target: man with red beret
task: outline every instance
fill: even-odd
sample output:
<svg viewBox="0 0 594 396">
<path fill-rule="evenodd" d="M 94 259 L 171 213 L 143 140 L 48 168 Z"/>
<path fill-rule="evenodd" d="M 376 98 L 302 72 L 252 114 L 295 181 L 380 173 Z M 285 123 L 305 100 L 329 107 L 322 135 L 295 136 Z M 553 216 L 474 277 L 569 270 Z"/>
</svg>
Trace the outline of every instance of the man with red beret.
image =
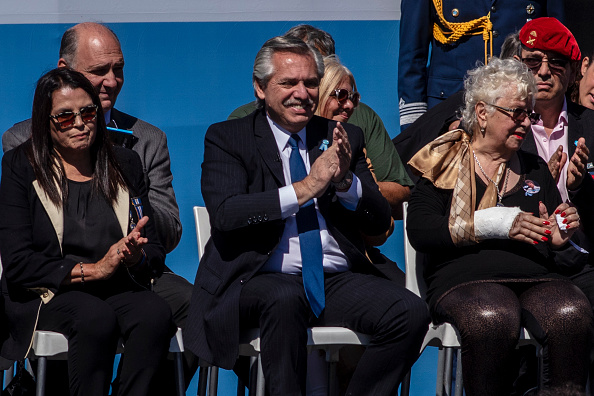
<svg viewBox="0 0 594 396">
<path fill-rule="evenodd" d="M 575 79 L 578 63 L 582 57 L 577 43 L 571 32 L 555 18 L 546 17 L 535 19 L 525 24 L 518 35 L 522 44 L 521 60 L 533 73 L 537 83 L 535 111 L 541 115 L 541 120 L 532 126 L 533 137 L 528 135 L 522 149 L 539 154 L 544 159 L 550 162 L 550 167 L 558 182 L 558 187 L 564 201 L 568 200 L 571 191 L 576 191 L 580 186 L 586 172 L 582 168 L 588 161 L 588 149 L 584 141 L 579 139 L 592 130 L 585 125 L 594 127 L 594 112 L 585 112 L 584 108 L 566 100 L 565 95 L 569 87 Z M 594 135 L 591 139 L 584 139 L 590 144 L 594 144 Z M 569 162 L 569 153 L 573 154 Z"/>
<path fill-rule="evenodd" d="M 558 269 L 570 278 L 584 292 L 594 307 L 594 206 L 594 181 L 587 172 L 594 171 L 589 155 L 590 150 L 594 150 L 594 111 L 581 106 L 566 99 L 566 92 L 574 81 L 581 56 L 579 47 L 572 33 L 555 18 L 539 18 L 526 23 L 520 32 L 519 37 L 522 44 L 521 61 L 532 71 L 537 83 L 537 92 L 534 110 L 541 115 L 540 121 L 532 126 L 532 132 L 527 134 L 522 150 L 537 154 L 547 161 L 553 175 L 558 181 L 557 185 L 564 201 L 569 200 L 578 208 L 583 228 L 574 234 L 572 242 L 577 251 L 589 250 L 588 264 L 584 265 L 568 257 L 567 268 Z M 594 374 L 591 366 L 590 375 Z"/>
<path fill-rule="evenodd" d="M 594 149 L 594 111 L 585 108 L 566 99 L 566 93 L 570 85 L 574 82 L 581 55 L 579 47 L 572 33 L 556 19 L 547 17 L 535 19 L 525 24 L 519 33 L 519 37 L 522 47 L 520 60 L 532 71 L 537 83 L 537 92 L 534 110 L 541 115 L 540 121 L 532 125 L 532 132 L 527 135 L 522 149 L 537 154 L 547 161 L 553 175 L 558 181 L 557 185 L 564 201 L 570 200 L 578 207 L 588 237 L 594 242 L 594 209 L 590 209 L 594 198 L 594 183 L 590 177 L 584 177 L 594 168 L 589 160 L 589 147 Z M 591 292 L 594 301 L 594 285 Z"/>
</svg>

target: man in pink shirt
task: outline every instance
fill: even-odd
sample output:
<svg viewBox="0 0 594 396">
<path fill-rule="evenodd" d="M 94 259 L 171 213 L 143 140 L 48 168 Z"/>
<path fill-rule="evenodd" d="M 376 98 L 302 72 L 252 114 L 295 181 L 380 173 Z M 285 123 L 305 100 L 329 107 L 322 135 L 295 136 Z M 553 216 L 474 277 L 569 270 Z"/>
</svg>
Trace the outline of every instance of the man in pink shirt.
<svg viewBox="0 0 594 396">
<path fill-rule="evenodd" d="M 588 151 L 587 144 L 591 144 L 590 139 L 580 139 L 589 137 L 594 115 L 580 106 L 566 100 L 565 94 L 575 79 L 578 63 L 581 58 L 581 53 L 576 40 L 570 31 L 555 18 L 537 18 L 525 24 L 519 35 L 522 47 L 520 60 L 533 72 L 538 88 L 534 110 L 541 115 L 540 121 L 532 125 L 533 137 L 528 135 L 522 149 L 526 151 L 537 153 L 549 163 L 549 168 L 558 182 L 559 190 L 564 201 L 570 199 L 571 192 L 579 189 L 586 173 L 584 167 L 588 165 Z"/>
<path fill-rule="evenodd" d="M 565 94 L 574 81 L 581 55 L 578 45 L 572 33 L 555 18 L 539 18 L 526 23 L 520 32 L 519 37 L 522 44 L 521 61 L 533 72 L 538 88 L 534 110 L 541 115 L 540 121 L 532 126 L 532 133 L 528 133 L 521 149 L 537 154 L 547 162 L 564 201 L 570 200 L 578 209 L 582 223 L 581 229 L 577 231 L 572 239 L 575 256 L 567 255 L 566 266 L 556 270 L 566 275 L 582 290 L 594 307 L 594 206 L 594 181 L 588 172 L 594 172 L 594 167 L 589 157 L 590 149 L 594 149 L 594 111 L 567 100 Z M 586 262 L 577 258 L 586 251 L 590 252 Z M 527 194 L 535 191 L 534 185 L 524 189 Z M 594 366 L 590 366 L 590 376 L 594 379 Z"/>
</svg>

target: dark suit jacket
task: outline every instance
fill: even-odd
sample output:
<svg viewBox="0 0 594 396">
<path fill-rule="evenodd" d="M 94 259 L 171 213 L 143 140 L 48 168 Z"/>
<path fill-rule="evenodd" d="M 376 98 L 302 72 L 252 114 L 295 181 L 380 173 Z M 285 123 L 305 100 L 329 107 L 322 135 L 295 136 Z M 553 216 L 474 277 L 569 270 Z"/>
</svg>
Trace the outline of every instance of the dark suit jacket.
<svg viewBox="0 0 594 396">
<path fill-rule="evenodd" d="M 239 301 L 242 285 L 258 272 L 278 244 L 284 229 L 277 189 L 285 185 L 280 155 L 272 132 L 263 111 L 256 111 L 249 116 L 212 125 L 205 135 L 205 156 L 202 168 L 202 192 L 211 222 L 211 238 L 207 244 L 197 272 L 190 312 L 184 335 L 184 344 L 203 359 L 224 368 L 232 368 L 238 354 L 239 332 Z M 344 123 L 353 152 L 351 169 L 361 182 L 364 193 L 355 212 L 348 211 L 338 202 L 334 188 L 330 186 L 318 201 L 318 206 L 327 223 L 328 229 L 350 261 L 353 270 L 383 276 L 364 255 L 364 244 L 359 232 L 376 236 L 390 227 L 390 207 L 379 191 L 367 167 L 363 153 L 364 141 L 362 131 L 357 127 Z M 314 162 L 321 153 L 319 147 L 323 139 L 331 141 L 335 122 L 315 116 L 308 124 L 306 130 L 310 163 Z"/>
<path fill-rule="evenodd" d="M 131 130 L 135 140 L 130 148 L 139 154 L 145 175 L 145 182 L 155 215 L 152 219 L 156 225 L 157 234 L 161 243 L 168 252 L 172 251 L 181 239 L 182 227 L 179 215 L 179 210 L 172 185 L 173 177 L 170 168 L 170 157 L 165 133 L 158 128 L 137 118 L 113 108 L 111 115 L 112 122 L 120 129 Z M 4 152 L 16 147 L 26 141 L 31 136 L 31 119 L 16 124 L 5 132 L 2 136 L 2 143 Z"/>
<path fill-rule="evenodd" d="M 571 239 L 587 250 L 591 252 L 589 261 L 592 262 L 594 254 L 594 180 L 590 176 L 586 175 L 582 184 L 576 193 L 570 193 L 570 200 L 577 207 L 586 236 L 578 233 Z M 568 161 L 573 154 L 576 147 L 574 143 L 581 137 L 585 137 L 586 145 L 590 151 L 590 160 L 587 162 L 591 164 L 591 159 L 594 154 L 594 111 L 569 101 L 567 101 L 568 125 Z M 538 155 L 537 148 L 532 132 L 530 129 L 520 150 Z M 591 173 L 594 169 L 590 169 Z"/>
<path fill-rule="evenodd" d="M 60 284 L 78 262 L 62 257 L 63 216 L 62 207 L 54 205 L 47 197 L 37 182 L 33 169 L 28 160 L 25 152 L 30 143 L 28 142 L 4 154 L 2 161 L 2 177 L 0 185 L 0 248 L 3 269 L 2 278 L 2 292 L 10 334 L 8 339 L 3 343 L 1 355 L 6 358 L 16 360 L 24 357 L 33 333 L 38 309 L 41 303 L 48 303 L 60 290 Z M 130 150 L 122 148 L 114 148 L 116 159 L 122 168 L 129 192 L 120 188 L 114 211 L 122 229 L 122 237 L 128 234 L 130 227 L 130 215 L 135 216 L 134 220 L 138 221 L 130 201 L 130 197 L 141 197 L 144 213 L 150 217 L 152 212 L 143 178 L 142 168 L 138 155 Z M 154 225 L 149 221 L 143 232 L 150 242 L 143 247 L 147 256 L 147 265 L 141 269 L 149 274 L 153 271 L 162 272 L 164 263 L 165 253 L 157 238 Z"/>
</svg>

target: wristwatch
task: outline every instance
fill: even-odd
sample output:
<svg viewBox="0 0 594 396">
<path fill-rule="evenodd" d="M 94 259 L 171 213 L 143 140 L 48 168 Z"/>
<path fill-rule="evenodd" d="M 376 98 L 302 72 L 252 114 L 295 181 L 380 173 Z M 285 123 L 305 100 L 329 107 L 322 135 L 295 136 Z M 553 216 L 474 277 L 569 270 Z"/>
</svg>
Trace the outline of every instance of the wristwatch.
<svg viewBox="0 0 594 396">
<path fill-rule="evenodd" d="M 335 182 L 332 183 L 336 190 L 340 191 L 341 192 L 347 191 L 351 186 L 353 181 L 353 175 L 350 169 L 348 171 L 345 175 L 341 181 L 334 183 Z"/>
</svg>

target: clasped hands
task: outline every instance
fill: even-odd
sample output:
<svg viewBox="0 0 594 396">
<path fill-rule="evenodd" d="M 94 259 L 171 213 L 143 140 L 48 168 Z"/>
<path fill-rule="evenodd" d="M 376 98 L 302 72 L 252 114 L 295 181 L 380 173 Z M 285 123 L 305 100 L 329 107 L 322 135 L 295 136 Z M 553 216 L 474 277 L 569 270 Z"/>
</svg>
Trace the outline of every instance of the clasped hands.
<svg viewBox="0 0 594 396">
<path fill-rule="evenodd" d="M 549 215 L 546 206 L 541 202 L 539 202 L 539 217 L 527 212 L 521 212 L 516 217 L 509 232 L 510 239 L 532 244 L 537 244 L 541 242 L 550 242 L 553 248 L 561 248 L 571 237 L 580 224 L 579 216 L 575 207 L 571 206 L 567 203 L 563 203 L 557 207 L 553 214 Z M 568 228 L 564 231 L 560 230 L 556 218 L 557 213 L 563 219 L 562 222 Z"/>
<path fill-rule="evenodd" d="M 102 279 L 108 279 L 114 274 L 118 267 L 122 264 L 128 267 L 135 266 L 142 258 L 144 253 L 142 248 L 149 240 L 141 235 L 142 230 L 149 220 L 148 216 L 143 216 L 138 222 L 135 227 L 128 235 L 112 245 L 104 257 L 95 264 L 96 269 Z"/>
<path fill-rule="evenodd" d="M 350 144 L 348 140 L 348 136 L 343 126 L 339 122 L 333 131 L 333 142 L 315 161 L 311 167 L 310 172 L 304 179 L 293 184 L 298 200 L 300 206 L 307 202 L 311 199 L 320 197 L 328 187 L 331 182 L 338 183 L 344 178 L 348 171 L 350 166 L 352 153 Z"/>
<path fill-rule="evenodd" d="M 568 190 L 575 190 L 579 188 L 584 178 L 588 173 L 586 168 L 589 156 L 589 150 L 585 143 L 585 139 L 583 137 L 578 140 L 576 149 L 569 162 L 567 174 L 567 183 L 566 183 Z M 563 146 L 560 145 L 550 158 L 548 165 L 550 171 L 555 181 L 558 182 L 561 171 L 567 161 L 567 154 L 563 152 Z"/>
</svg>

